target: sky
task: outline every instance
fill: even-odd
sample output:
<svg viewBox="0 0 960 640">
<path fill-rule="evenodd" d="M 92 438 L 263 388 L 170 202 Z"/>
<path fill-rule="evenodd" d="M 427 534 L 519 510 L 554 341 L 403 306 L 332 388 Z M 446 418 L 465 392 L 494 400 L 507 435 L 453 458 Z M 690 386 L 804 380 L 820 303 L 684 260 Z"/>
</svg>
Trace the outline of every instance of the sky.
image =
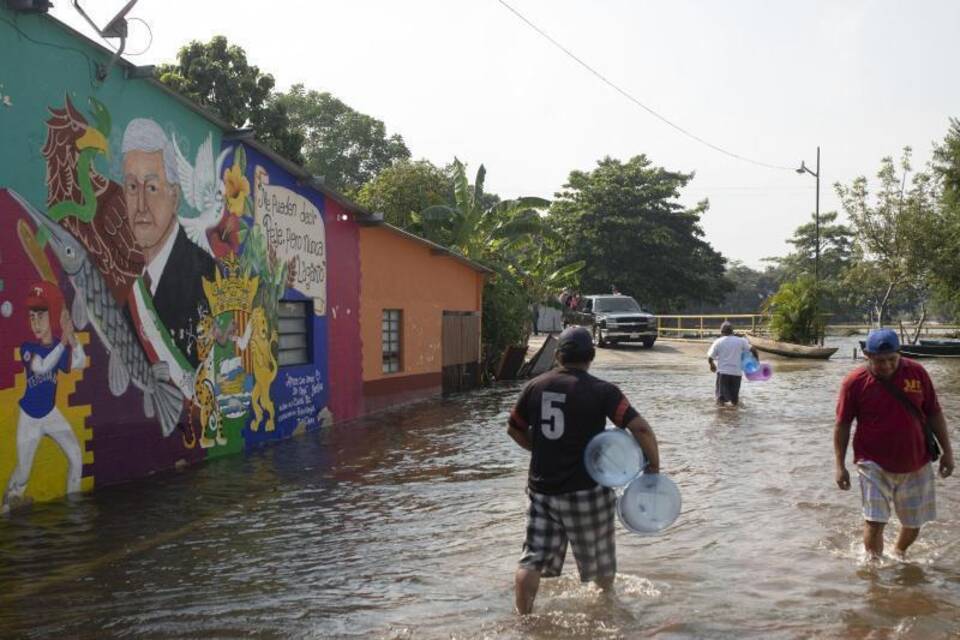
<svg viewBox="0 0 960 640">
<path fill-rule="evenodd" d="M 787 254 L 791 247 L 785 240 L 814 213 L 816 179 L 793 171 L 802 161 L 814 168 L 817 146 L 821 147 L 820 212 L 840 209 L 832 184 L 867 175 L 872 185 L 883 156 L 899 156 L 904 145 L 913 147 L 914 168 L 922 168 L 947 131 L 950 117 L 960 117 L 960 83 L 955 81 L 960 53 L 960 1 L 833 0 L 798 2 L 675 0 L 659 3 L 630 0 L 369 0 L 294 2 L 140 0 L 131 11 L 126 58 L 139 65 L 173 62 L 181 45 L 221 34 L 246 50 L 249 61 L 274 76 L 281 91 L 296 83 L 335 95 L 355 109 L 384 121 L 389 134 L 400 133 L 414 156 L 443 166 L 457 157 L 468 164 L 471 175 L 481 163 L 487 170 L 486 189 L 505 198 L 528 195 L 552 198 L 573 170 L 589 171 L 605 156 L 626 160 L 640 153 L 669 170 L 696 173 L 680 199 L 687 206 L 708 198 L 711 206 L 701 221 L 707 240 L 726 257 L 760 269 L 763 258 Z M 127 0 L 80 0 L 97 25 L 104 26 Z M 66 0 L 56 3 L 50 14 L 94 39 L 100 39 Z M 505 2 L 617 88 L 612 87 L 522 21 Z M 640 107 L 617 89 L 707 144 L 693 139 Z"/>
</svg>

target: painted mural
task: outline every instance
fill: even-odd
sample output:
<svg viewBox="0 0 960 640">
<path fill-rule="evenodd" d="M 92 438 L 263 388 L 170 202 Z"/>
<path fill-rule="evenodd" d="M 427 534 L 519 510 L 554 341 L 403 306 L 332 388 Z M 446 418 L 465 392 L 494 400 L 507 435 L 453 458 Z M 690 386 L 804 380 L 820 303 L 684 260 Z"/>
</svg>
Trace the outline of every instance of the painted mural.
<svg viewBox="0 0 960 640">
<path fill-rule="evenodd" d="M 4 489 L 0 511 L 179 465 L 238 451 L 331 422 L 327 404 L 326 243 L 323 196 L 302 188 L 268 158 L 241 144 L 219 145 L 220 132 L 191 125 L 185 135 L 176 122 L 138 115 L 120 119 L 102 98 L 71 93 L 37 111 L 34 131 L 43 130 L 43 143 L 36 148 L 45 169 L 34 177 L 45 189 L 40 201 L 35 183 L 0 184 L 0 222 L 17 233 L 0 234 L 0 309 L 4 337 L 0 338 L 0 484 Z M 284 340 L 279 311 L 285 302 L 311 301 L 309 358 L 296 366 L 279 365 Z"/>
</svg>

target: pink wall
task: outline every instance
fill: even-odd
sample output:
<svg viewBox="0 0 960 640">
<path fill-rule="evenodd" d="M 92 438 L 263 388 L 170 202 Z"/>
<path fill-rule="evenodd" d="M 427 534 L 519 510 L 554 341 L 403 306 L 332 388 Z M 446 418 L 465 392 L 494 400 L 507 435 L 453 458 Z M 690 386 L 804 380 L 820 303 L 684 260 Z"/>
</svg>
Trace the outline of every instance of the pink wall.
<svg viewBox="0 0 960 640">
<path fill-rule="evenodd" d="M 361 344 L 359 315 L 360 299 L 360 256 L 358 227 L 353 216 L 329 196 L 325 200 L 328 260 L 327 271 L 332 277 L 328 278 L 329 370 L 330 389 L 329 405 L 336 421 L 350 420 L 362 414 L 362 389 Z"/>
</svg>

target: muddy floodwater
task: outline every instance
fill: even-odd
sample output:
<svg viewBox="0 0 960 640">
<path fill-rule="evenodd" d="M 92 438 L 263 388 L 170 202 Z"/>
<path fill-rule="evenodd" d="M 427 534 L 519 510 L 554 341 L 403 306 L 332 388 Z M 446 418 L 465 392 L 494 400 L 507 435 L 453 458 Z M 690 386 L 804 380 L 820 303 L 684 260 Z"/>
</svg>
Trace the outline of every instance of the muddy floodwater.
<svg viewBox="0 0 960 640">
<path fill-rule="evenodd" d="M 827 362 L 773 360 L 774 378 L 764 383 L 744 383 L 740 410 L 716 410 L 703 345 L 663 342 L 652 351 L 629 347 L 604 351 L 593 372 L 618 384 L 658 432 L 664 470 L 680 485 L 684 509 L 675 525 L 658 537 L 640 537 L 618 528 L 619 571 L 610 597 L 579 584 L 571 556 L 561 578 L 543 581 L 534 615 L 522 621 L 512 613 L 512 575 L 524 535 L 526 454 L 506 436 L 506 416 L 519 391 L 519 383 L 413 406 L 297 439 L 260 451 L 45 506 L 0 520 L 0 637 L 54 638 L 594 638 L 957 638 L 960 628 L 960 479 L 937 480 L 939 521 L 925 527 L 907 563 L 887 560 L 875 566 L 863 562 L 858 488 L 843 493 L 834 486 L 831 436 L 836 393 L 841 379 L 853 366 L 853 339 L 842 339 L 840 352 Z M 955 442 L 960 421 L 960 362 L 927 360 Z"/>
</svg>

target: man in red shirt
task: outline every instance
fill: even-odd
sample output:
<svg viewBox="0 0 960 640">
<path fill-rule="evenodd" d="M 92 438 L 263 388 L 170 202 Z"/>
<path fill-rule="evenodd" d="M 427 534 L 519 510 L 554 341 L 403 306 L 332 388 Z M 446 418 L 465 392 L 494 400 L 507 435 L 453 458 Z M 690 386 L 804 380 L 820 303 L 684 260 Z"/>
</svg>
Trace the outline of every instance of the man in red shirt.
<svg viewBox="0 0 960 640">
<path fill-rule="evenodd" d="M 842 383 L 837 406 L 834 441 L 837 486 L 844 491 L 850 489 L 850 480 L 845 461 L 852 421 L 856 419 L 857 427 L 854 437 L 854 457 L 860 481 L 865 526 L 863 538 L 866 551 L 872 558 L 881 557 L 883 550 L 883 529 L 889 518 L 891 502 L 901 525 L 894 552 L 901 558 L 917 538 L 921 525 L 936 518 L 933 468 L 926 444 L 923 419 L 929 422 L 942 450 L 939 465 L 940 475 L 945 478 L 951 475 L 954 465 L 952 450 L 945 422 L 932 381 L 922 365 L 899 355 L 899 341 L 895 332 L 888 328 L 870 331 L 865 345 L 866 365 L 851 372 Z M 888 386 L 902 391 L 902 400 Z M 915 411 L 904 403 L 911 402 Z"/>
</svg>

